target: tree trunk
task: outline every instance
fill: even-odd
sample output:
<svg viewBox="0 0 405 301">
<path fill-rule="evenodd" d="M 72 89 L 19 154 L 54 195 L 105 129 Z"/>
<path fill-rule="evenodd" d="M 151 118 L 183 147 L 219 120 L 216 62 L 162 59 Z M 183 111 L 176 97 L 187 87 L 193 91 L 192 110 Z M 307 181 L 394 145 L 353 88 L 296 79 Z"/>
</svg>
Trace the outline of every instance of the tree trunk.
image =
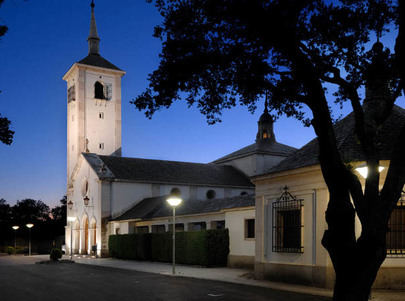
<svg viewBox="0 0 405 301">
<path fill-rule="evenodd" d="M 326 219 L 328 223 L 329 229 L 325 231 L 322 243 L 329 253 L 331 259 L 334 267 L 336 277 L 333 298 L 336 301 L 365 301 L 369 299 L 371 288 L 375 280 L 378 271 L 386 256 L 385 239 L 384 220 L 372 221 L 370 229 L 367 225 L 363 225 L 362 234 L 356 242 L 354 230 L 355 212 L 353 207 L 347 203 L 337 202 L 332 197 L 326 213 Z M 348 204 L 343 207 L 342 204 Z M 339 205 L 335 206 L 336 202 Z"/>
</svg>

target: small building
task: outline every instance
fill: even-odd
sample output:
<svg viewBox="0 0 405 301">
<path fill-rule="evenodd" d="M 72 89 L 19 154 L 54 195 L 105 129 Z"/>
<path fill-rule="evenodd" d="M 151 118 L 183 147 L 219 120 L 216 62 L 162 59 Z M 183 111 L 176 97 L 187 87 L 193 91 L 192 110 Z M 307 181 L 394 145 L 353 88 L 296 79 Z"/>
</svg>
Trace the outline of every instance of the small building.
<svg viewBox="0 0 405 301">
<path fill-rule="evenodd" d="M 331 288 L 334 283 L 334 270 L 327 251 L 321 244 L 321 239 L 327 226 L 324 215 L 328 204 L 329 193 L 323 178 L 318 159 L 318 141 L 314 139 L 281 162 L 260 175 L 255 176 L 251 179 L 256 188 L 256 244 L 255 271 L 256 277 L 282 281 L 292 282 Z M 405 288 L 405 203 L 401 198 L 392 214 L 387 235 L 387 257 L 380 270 L 374 285 L 377 288 Z M 380 186 L 384 183 L 385 178 L 393 145 L 399 135 L 399 131 L 405 123 L 405 110 L 395 105 L 391 115 L 380 129 L 378 138 L 381 142 L 379 152 L 381 168 Z M 351 164 L 354 168 L 364 166 L 364 156 L 354 134 L 354 119 L 352 113 L 334 125 L 339 150 L 344 161 Z M 361 231 L 361 224 L 357 218 L 356 227 L 357 237 Z"/>
</svg>

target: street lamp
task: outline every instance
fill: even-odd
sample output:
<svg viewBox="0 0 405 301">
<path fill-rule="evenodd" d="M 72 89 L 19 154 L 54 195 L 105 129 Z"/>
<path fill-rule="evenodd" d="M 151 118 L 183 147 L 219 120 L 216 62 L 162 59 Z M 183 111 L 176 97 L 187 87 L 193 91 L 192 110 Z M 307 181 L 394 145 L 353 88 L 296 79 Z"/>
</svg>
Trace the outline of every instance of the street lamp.
<svg viewBox="0 0 405 301">
<path fill-rule="evenodd" d="M 16 226 L 12 226 L 13 231 L 14 229 L 15 235 L 15 241 L 14 248 L 16 253 L 16 233 L 19 228 L 19 226 L 15 225 Z"/>
<path fill-rule="evenodd" d="M 73 222 L 75 221 L 75 217 L 69 216 L 67 218 L 68 223 L 69 221 L 70 223 L 70 259 L 72 262 L 72 232 Z"/>
<path fill-rule="evenodd" d="M 367 178 L 368 174 L 368 166 L 366 165 L 361 165 L 358 167 L 354 169 L 365 179 Z M 378 172 L 380 172 L 384 170 L 384 167 L 383 166 L 379 166 L 378 168 Z"/>
<path fill-rule="evenodd" d="M 173 255 L 172 262 L 172 274 L 175 275 L 175 232 L 176 234 L 175 227 L 175 210 L 177 206 L 181 204 L 182 200 L 180 196 L 177 193 L 176 195 L 172 194 L 172 196 L 171 194 L 167 200 L 167 201 L 169 204 L 173 209 L 173 223 L 172 232 L 173 230 L 172 239 L 172 244 L 173 248 L 172 255 Z"/>
<path fill-rule="evenodd" d="M 31 256 L 31 228 L 35 225 L 31 223 L 27 223 L 29 224 L 26 224 L 26 226 L 29 230 L 29 256 Z"/>
</svg>

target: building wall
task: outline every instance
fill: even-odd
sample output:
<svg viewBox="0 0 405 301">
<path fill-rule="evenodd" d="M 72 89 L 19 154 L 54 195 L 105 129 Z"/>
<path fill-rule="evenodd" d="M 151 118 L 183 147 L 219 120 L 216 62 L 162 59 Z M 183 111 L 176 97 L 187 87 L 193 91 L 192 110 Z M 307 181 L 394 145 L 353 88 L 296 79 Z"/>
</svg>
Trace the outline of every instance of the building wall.
<svg viewBox="0 0 405 301">
<path fill-rule="evenodd" d="M 122 214 L 129 209 L 145 198 L 152 197 L 152 184 L 142 183 L 118 182 L 112 182 L 111 187 L 111 217 L 116 217 Z"/>
<path fill-rule="evenodd" d="M 327 226 L 324 216 L 329 198 L 329 193 L 323 179 L 319 166 L 315 166 L 261 177 L 254 180 L 256 187 L 256 240 L 255 273 L 257 278 L 264 278 L 279 281 L 291 282 L 332 288 L 334 284 L 334 271 L 328 253 L 320 243 Z M 304 253 L 280 253 L 272 251 L 272 203 L 280 196 L 285 185 L 287 185 L 292 195 L 304 200 L 303 215 L 303 241 Z M 405 258 L 398 257 L 396 258 L 388 257 L 383 264 L 374 283 L 374 288 L 392 288 L 401 289 L 405 288 L 404 278 L 405 274 Z M 356 219 L 356 232 L 357 238 L 361 233 L 360 221 Z M 385 181 L 386 171 L 381 173 L 381 184 Z"/>
<path fill-rule="evenodd" d="M 73 246 L 73 252 L 83 254 L 90 253 L 93 243 L 92 238 L 94 232 L 90 231 L 87 234 L 87 246 L 85 243 L 85 223 L 87 219 L 88 229 L 91 229 L 92 224 L 95 220 L 96 232 L 96 242 L 99 254 L 101 254 L 102 244 L 102 238 L 101 231 L 102 227 L 100 183 L 96 174 L 82 156 L 79 160 L 77 169 L 73 175 L 72 189 L 68 190 L 68 202 L 73 201 L 73 207 L 70 211 L 68 208 L 67 216 L 76 217 L 76 221 L 72 223 L 79 225 L 73 229 L 73 241 L 78 241 L 79 243 Z M 70 224 L 66 228 L 66 245 L 70 253 Z M 85 206 L 83 198 L 86 196 L 90 197 L 88 206 Z M 88 191 L 84 190 L 87 182 Z"/>
<path fill-rule="evenodd" d="M 239 210 L 233 210 L 225 212 L 225 225 L 229 230 L 230 241 L 229 266 L 234 267 L 247 267 L 252 268 L 254 264 L 255 248 L 255 238 L 245 238 L 245 219 L 255 219 L 255 209 L 241 209 Z"/>
</svg>

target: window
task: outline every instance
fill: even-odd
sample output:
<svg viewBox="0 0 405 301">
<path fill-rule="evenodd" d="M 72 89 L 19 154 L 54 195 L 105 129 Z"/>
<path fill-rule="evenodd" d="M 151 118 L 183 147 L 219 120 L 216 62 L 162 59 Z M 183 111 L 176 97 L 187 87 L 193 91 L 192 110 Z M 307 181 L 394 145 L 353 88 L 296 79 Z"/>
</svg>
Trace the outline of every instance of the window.
<svg viewBox="0 0 405 301">
<path fill-rule="evenodd" d="M 89 184 L 87 179 L 84 179 L 82 186 L 82 195 L 83 197 L 86 196 L 89 190 Z"/>
<path fill-rule="evenodd" d="M 105 99 L 104 90 L 104 85 L 98 81 L 96 81 L 94 87 L 94 98 L 99 99 Z"/>
<path fill-rule="evenodd" d="M 216 192 L 213 190 L 208 190 L 206 194 L 207 199 L 214 199 L 216 195 Z"/>
<path fill-rule="evenodd" d="M 111 100 L 112 98 L 112 84 L 104 84 L 104 95 L 106 100 Z"/>
<path fill-rule="evenodd" d="M 175 228 L 176 232 L 184 232 L 184 224 L 182 223 L 176 223 Z M 172 232 L 173 226 L 173 225 L 171 222 L 169 225 L 169 232 Z"/>
<path fill-rule="evenodd" d="M 285 187 L 282 196 L 272 204 L 272 213 L 273 235 L 272 248 L 273 252 L 301 253 L 303 252 L 302 239 L 302 231 L 303 227 L 302 222 L 302 214 L 303 200 L 298 200 L 289 193 L 287 187 Z"/>
<path fill-rule="evenodd" d="M 262 139 L 267 139 L 268 138 L 268 134 L 266 130 L 263 131 Z"/>
<path fill-rule="evenodd" d="M 149 227 L 147 226 L 140 226 L 136 227 L 136 233 L 149 233 Z"/>
<path fill-rule="evenodd" d="M 74 120 L 74 116 L 73 114 L 71 120 L 72 118 L 72 123 Z"/>
<path fill-rule="evenodd" d="M 189 231 L 199 231 L 206 230 L 206 222 L 193 222 L 195 223 L 190 223 L 189 226 Z"/>
<path fill-rule="evenodd" d="M 405 198 L 403 201 L 402 197 L 393 210 L 390 218 L 388 224 L 388 230 L 386 235 L 387 247 L 387 255 L 405 255 Z"/>
<path fill-rule="evenodd" d="M 75 101 L 75 87 L 73 84 L 72 86 L 68 88 L 68 102 Z"/>
<path fill-rule="evenodd" d="M 99 149 L 103 150 L 104 148 L 104 143 L 100 143 L 99 145 Z"/>
<path fill-rule="evenodd" d="M 152 225 L 152 233 L 164 233 L 166 231 L 165 226 L 166 225 Z"/>
<path fill-rule="evenodd" d="M 104 119 L 104 112 L 100 112 L 99 115 L 99 117 L 100 119 Z"/>
<path fill-rule="evenodd" d="M 245 222 L 245 238 L 249 239 L 254 238 L 255 238 L 255 219 L 246 219 Z"/>
<path fill-rule="evenodd" d="M 106 83 L 104 83 L 104 84 L 99 81 L 96 81 L 94 87 L 94 98 L 99 99 L 111 100 L 112 98 L 112 84 Z"/>
<path fill-rule="evenodd" d="M 223 220 L 219 220 L 221 221 L 212 221 L 211 224 L 211 229 L 225 229 L 225 221 Z"/>
</svg>

